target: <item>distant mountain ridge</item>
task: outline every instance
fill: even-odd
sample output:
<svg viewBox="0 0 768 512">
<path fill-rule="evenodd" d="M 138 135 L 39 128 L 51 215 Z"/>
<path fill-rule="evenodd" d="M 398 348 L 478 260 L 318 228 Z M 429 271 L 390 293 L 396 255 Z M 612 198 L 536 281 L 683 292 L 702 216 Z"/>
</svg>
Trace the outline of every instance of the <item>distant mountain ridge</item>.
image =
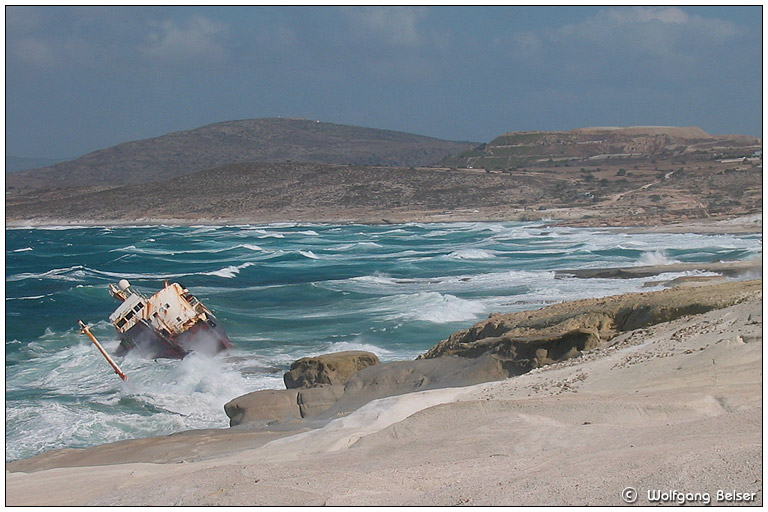
<svg viewBox="0 0 768 512">
<path fill-rule="evenodd" d="M 10 173 L 50 166 L 71 159 L 65 158 L 46 158 L 22 157 L 6 155 L 5 160 L 5 171 Z"/>
<path fill-rule="evenodd" d="M 449 141 L 401 132 L 336 124 L 304 119 L 263 118 L 221 122 L 190 130 L 175 132 L 154 138 L 128 142 L 90 153 L 74 160 L 39 169 L 30 170 L 6 176 L 6 185 L 19 188 L 44 188 L 62 186 L 108 186 L 154 182 L 230 164 L 250 162 L 276 162 L 297 161 L 336 164 L 381 165 L 406 167 L 433 164 L 448 156 L 473 147 L 477 143 Z"/>
<path fill-rule="evenodd" d="M 725 157 L 743 155 L 745 151 L 761 149 L 762 142 L 759 138 L 742 135 L 710 135 L 699 127 L 633 126 L 629 127 L 595 127 L 553 132 L 535 131 L 509 132 L 497 137 L 487 144 L 483 144 L 443 161 L 444 165 L 493 169 L 508 169 L 526 166 L 548 165 L 554 162 L 584 161 L 590 159 L 612 158 L 635 159 L 667 158 L 685 156 L 698 159 Z M 734 154 L 723 153 L 723 147 Z"/>
</svg>

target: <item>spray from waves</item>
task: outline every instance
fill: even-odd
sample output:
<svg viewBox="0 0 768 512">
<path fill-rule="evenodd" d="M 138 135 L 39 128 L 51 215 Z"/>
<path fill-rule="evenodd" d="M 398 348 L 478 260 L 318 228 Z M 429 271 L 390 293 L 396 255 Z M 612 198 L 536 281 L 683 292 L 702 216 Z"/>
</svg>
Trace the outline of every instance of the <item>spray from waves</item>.
<svg viewBox="0 0 768 512">
<path fill-rule="evenodd" d="M 167 360 L 150 365 L 141 360 L 122 389 L 121 397 L 135 400 L 186 418 L 184 423 L 196 429 L 210 424 L 226 425 L 226 418 L 222 416 L 223 405 L 234 397 L 244 394 L 254 389 L 254 378 L 248 379 L 223 357 L 209 357 L 202 354 L 192 353 L 179 362 Z"/>
<path fill-rule="evenodd" d="M 31 251 L 33 251 L 33 248 L 31 247 L 24 247 L 26 248 L 22 248 L 11 251 L 11 252 L 16 253 Z"/>
<path fill-rule="evenodd" d="M 658 251 L 644 252 L 639 259 L 638 262 L 639 265 L 644 266 L 663 265 L 675 263 L 679 263 L 679 260 L 669 258 L 663 250 Z"/>
<path fill-rule="evenodd" d="M 209 357 L 194 353 L 180 361 L 162 360 L 152 361 L 129 356 L 118 362 L 130 378 L 126 383 L 118 379 L 91 345 L 82 343 L 55 350 L 50 345 L 56 333 L 49 332 L 47 336 L 51 341 L 40 340 L 38 348 L 28 347 L 33 358 L 26 371 L 15 374 L 7 382 L 6 420 L 15 426 L 7 436 L 6 461 L 27 457 L 44 450 L 68 447 L 84 447 L 131 438 L 168 434 L 182 430 L 228 426 L 227 418 L 222 413 L 224 404 L 233 398 L 254 390 L 279 387 L 278 377 L 248 374 L 239 370 L 252 363 L 251 358 Z M 107 351 L 113 351 L 115 343 L 106 341 Z"/>
</svg>

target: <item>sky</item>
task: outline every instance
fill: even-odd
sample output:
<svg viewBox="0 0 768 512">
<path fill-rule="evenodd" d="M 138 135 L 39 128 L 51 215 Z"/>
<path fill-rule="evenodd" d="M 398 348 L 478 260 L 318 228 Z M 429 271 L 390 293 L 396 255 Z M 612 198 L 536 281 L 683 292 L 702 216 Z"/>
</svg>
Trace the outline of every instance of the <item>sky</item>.
<svg viewBox="0 0 768 512">
<path fill-rule="evenodd" d="M 538 6 L 440 7 L 436 6 L 222 7 L 83 6 L 5 7 L 5 129 L 6 156 L 72 158 L 126 141 L 149 138 L 227 120 L 272 117 L 300 117 L 336 123 L 395 130 L 454 140 L 486 142 L 508 131 L 565 130 L 589 126 L 669 125 L 698 126 L 712 134 L 738 133 L 762 137 L 762 5 L 734 7 L 646 6 Z"/>
</svg>

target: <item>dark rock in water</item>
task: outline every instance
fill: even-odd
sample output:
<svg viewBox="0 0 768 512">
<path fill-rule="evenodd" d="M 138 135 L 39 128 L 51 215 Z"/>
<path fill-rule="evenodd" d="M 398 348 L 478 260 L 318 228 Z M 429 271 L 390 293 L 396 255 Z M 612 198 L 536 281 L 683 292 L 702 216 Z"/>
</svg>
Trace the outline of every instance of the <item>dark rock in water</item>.
<svg viewBox="0 0 768 512">
<path fill-rule="evenodd" d="M 284 374 L 284 383 L 288 389 L 317 387 L 322 385 L 345 384 L 349 378 L 363 368 L 379 364 L 379 359 L 374 353 L 362 351 L 347 351 L 299 359 L 291 365 L 290 371 Z"/>
</svg>

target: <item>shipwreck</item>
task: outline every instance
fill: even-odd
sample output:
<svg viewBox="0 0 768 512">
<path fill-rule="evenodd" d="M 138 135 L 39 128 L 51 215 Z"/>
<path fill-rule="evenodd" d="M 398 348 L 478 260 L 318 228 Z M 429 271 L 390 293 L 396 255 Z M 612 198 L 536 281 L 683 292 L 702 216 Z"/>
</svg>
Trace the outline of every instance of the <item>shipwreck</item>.
<svg viewBox="0 0 768 512">
<path fill-rule="evenodd" d="M 231 343 L 226 333 L 213 313 L 185 288 L 179 284 L 165 282 L 165 286 L 149 298 L 125 280 L 121 279 L 117 284 L 109 284 L 110 293 L 122 302 L 109 318 L 116 329 L 121 342 L 114 355 L 122 356 L 131 351 L 135 351 L 141 356 L 151 358 L 170 358 L 181 359 L 191 352 L 196 352 L 213 355 L 231 347 Z"/>
</svg>

